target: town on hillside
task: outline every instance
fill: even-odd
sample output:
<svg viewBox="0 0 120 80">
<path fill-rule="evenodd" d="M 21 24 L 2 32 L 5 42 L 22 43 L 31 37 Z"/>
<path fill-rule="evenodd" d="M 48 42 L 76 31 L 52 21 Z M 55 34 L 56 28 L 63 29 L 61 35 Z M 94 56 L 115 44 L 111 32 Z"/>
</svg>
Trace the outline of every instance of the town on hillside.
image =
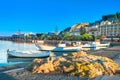
<svg viewBox="0 0 120 80">
<path fill-rule="evenodd" d="M 58 33 L 57 27 L 56 26 L 55 32 L 48 32 L 47 34 L 45 33 L 37 33 L 35 34 L 31 32 L 32 33 L 21 33 L 20 29 L 17 33 L 16 33 L 10 36 L 0 36 L 0 39 L 3 40 L 20 41 L 26 42 L 25 41 L 31 42 L 33 40 L 63 40 L 61 39 L 72 41 L 74 40 L 79 41 L 77 40 L 86 41 L 102 40 L 115 41 L 120 42 L 120 13 L 118 12 L 114 14 L 111 14 L 102 16 L 102 19 L 98 21 L 96 21 L 92 23 L 86 22 L 88 23 L 79 23 L 72 25 L 74 26 L 68 27 L 60 32 Z"/>
</svg>

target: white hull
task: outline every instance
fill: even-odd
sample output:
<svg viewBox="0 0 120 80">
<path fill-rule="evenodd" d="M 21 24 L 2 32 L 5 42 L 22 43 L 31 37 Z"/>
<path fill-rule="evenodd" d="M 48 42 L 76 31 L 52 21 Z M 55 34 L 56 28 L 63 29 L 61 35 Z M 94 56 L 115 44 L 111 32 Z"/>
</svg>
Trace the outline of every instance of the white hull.
<svg viewBox="0 0 120 80">
<path fill-rule="evenodd" d="M 97 44 L 99 45 L 95 45 L 98 47 L 109 47 L 110 44 Z"/>
<path fill-rule="evenodd" d="M 30 57 L 46 57 L 50 55 L 50 52 L 48 51 L 17 51 L 14 50 L 6 52 L 8 53 L 8 56 L 13 57 L 27 57 L 25 58 Z"/>
<path fill-rule="evenodd" d="M 86 44 L 81 47 L 83 48 L 95 48 L 97 46 L 94 44 Z"/>
<path fill-rule="evenodd" d="M 64 51 L 62 52 L 66 51 L 70 52 L 79 51 L 81 50 L 81 47 L 80 46 L 76 47 L 78 46 L 68 47 L 57 47 L 53 46 L 43 45 L 36 44 L 36 46 L 40 49 L 38 50 L 50 51 L 54 51 L 58 52 L 62 51 L 60 52 Z"/>
<path fill-rule="evenodd" d="M 81 47 L 83 48 L 90 48 L 103 47 L 109 47 L 109 44 L 86 44 Z"/>
</svg>

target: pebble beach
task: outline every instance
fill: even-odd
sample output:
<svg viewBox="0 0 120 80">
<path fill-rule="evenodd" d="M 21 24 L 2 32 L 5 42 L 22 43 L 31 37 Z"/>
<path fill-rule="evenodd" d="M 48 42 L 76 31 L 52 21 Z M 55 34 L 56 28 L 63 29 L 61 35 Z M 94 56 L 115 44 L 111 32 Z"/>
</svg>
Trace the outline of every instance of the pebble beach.
<svg viewBox="0 0 120 80">
<path fill-rule="evenodd" d="M 90 79 L 84 77 L 82 78 L 75 76 L 69 76 L 65 74 L 57 73 L 40 74 L 33 74 L 29 71 L 25 69 L 28 64 L 28 63 L 24 64 L 21 64 L 10 66 L 0 68 L 0 80 L 90 80 Z M 93 51 L 87 51 L 88 55 L 89 54 L 100 56 L 104 56 L 110 58 L 118 64 L 120 65 L 120 46 L 116 46 L 118 47 L 112 47 L 104 49 L 97 50 Z M 120 80 L 120 72 L 119 74 L 112 76 L 105 76 L 103 75 L 104 76 L 99 76 L 91 80 L 119 80 Z"/>
</svg>

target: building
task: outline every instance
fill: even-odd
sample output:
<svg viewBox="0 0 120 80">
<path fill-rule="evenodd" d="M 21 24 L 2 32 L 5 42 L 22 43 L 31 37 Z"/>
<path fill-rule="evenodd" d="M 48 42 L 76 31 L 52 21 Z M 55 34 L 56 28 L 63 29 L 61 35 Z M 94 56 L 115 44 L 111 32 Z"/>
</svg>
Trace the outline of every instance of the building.
<svg viewBox="0 0 120 80">
<path fill-rule="evenodd" d="M 79 36 L 81 34 L 80 29 L 80 28 L 84 27 L 86 30 L 87 31 L 88 31 L 88 27 L 89 23 L 78 23 L 80 24 L 76 24 L 71 27 L 70 32 L 69 30 L 70 35 L 74 35 Z"/>
<path fill-rule="evenodd" d="M 12 35 L 12 37 L 13 40 L 19 39 L 24 40 L 27 38 L 29 38 L 33 39 L 35 36 L 35 34 L 31 32 L 29 33 L 18 33 L 18 32 Z"/>
<path fill-rule="evenodd" d="M 81 35 L 82 31 L 80 30 L 83 26 L 86 30 L 86 32 L 92 35 L 97 36 L 103 36 L 109 38 L 113 37 L 114 38 L 120 38 L 120 13 L 118 13 L 114 14 L 106 15 L 102 16 L 102 19 L 98 21 L 96 21 L 93 23 L 79 23 L 72 26 L 73 27 L 66 28 L 66 30 L 64 30 L 60 33 L 65 32 L 67 32 L 71 34 L 69 35 L 73 35 L 77 36 Z"/>
<path fill-rule="evenodd" d="M 102 21 L 99 28 L 101 36 L 112 37 L 110 36 L 114 37 L 118 37 L 120 34 L 120 23 L 115 23 L 108 21 Z"/>
<path fill-rule="evenodd" d="M 100 25 L 100 21 L 96 21 L 95 23 L 91 23 L 88 28 L 88 33 L 95 36 L 100 36 L 101 35 L 100 32 L 100 28 L 99 30 Z"/>
</svg>

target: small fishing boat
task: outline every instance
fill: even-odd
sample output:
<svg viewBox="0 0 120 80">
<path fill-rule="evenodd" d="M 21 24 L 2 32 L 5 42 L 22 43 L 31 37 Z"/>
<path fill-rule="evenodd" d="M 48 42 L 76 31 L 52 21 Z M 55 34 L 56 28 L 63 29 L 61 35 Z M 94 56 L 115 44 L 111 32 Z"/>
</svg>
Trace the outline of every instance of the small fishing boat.
<svg viewBox="0 0 120 80">
<path fill-rule="evenodd" d="M 110 43 L 106 43 L 94 42 L 90 42 L 92 43 L 87 43 L 82 46 L 82 48 L 90 48 L 103 47 L 109 47 Z"/>
<path fill-rule="evenodd" d="M 111 45 L 109 44 L 105 43 L 107 44 L 101 44 L 95 45 L 98 47 L 109 47 Z"/>
<path fill-rule="evenodd" d="M 9 51 L 10 50 L 7 51 L 8 57 L 15 57 L 28 58 L 33 57 L 33 58 L 37 57 L 41 58 L 44 57 L 48 57 L 50 55 L 50 51 L 19 51 L 13 50 Z"/>
<path fill-rule="evenodd" d="M 80 51 L 81 49 L 81 47 L 79 46 L 67 46 L 64 44 L 58 44 L 58 46 L 51 46 L 47 45 L 35 44 L 37 47 L 38 48 L 40 49 L 38 50 L 47 51 L 62 52 L 71 52 Z"/>
<path fill-rule="evenodd" d="M 96 45 L 94 44 L 85 44 L 81 47 L 84 48 L 96 48 Z"/>
<path fill-rule="evenodd" d="M 110 45 L 110 43 L 105 43 L 107 42 L 102 43 L 98 42 L 96 44 L 97 47 L 109 47 Z"/>
</svg>

